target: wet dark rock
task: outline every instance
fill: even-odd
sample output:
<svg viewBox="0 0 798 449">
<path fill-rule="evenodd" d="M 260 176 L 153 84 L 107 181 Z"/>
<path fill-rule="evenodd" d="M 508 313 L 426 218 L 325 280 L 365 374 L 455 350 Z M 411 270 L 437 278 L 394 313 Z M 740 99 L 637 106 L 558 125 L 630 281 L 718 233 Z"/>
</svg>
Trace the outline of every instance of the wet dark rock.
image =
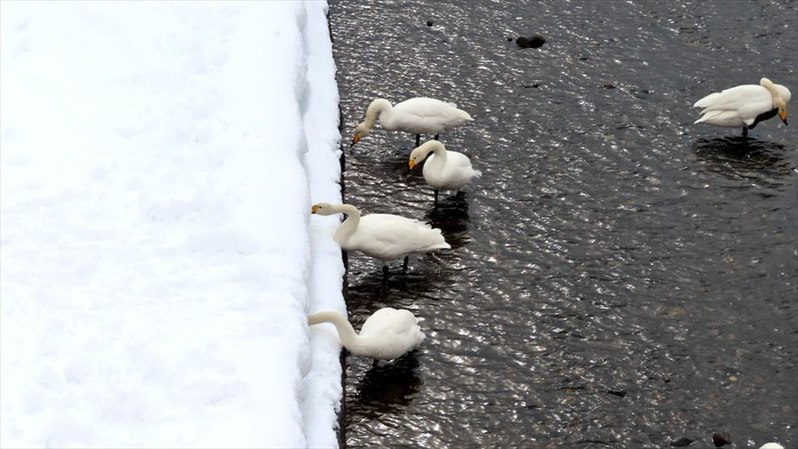
<svg viewBox="0 0 798 449">
<path fill-rule="evenodd" d="M 606 89 L 615 89 L 615 87 L 614 85 L 609 83 L 606 83 L 602 86 Z"/>
<path fill-rule="evenodd" d="M 541 85 L 538 83 L 534 83 L 530 85 L 523 85 L 524 88 L 537 88 Z"/>
<path fill-rule="evenodd" d="M 535 34 L 529 37 L 521 36 L 516 39 L 516 43 L 519 47 L 524 48 L 538 48 L 542 46 L 546 41 L 544 37 L 538 34 Z"/>
<path fill-rule="evenodd" d="M 434 21 L 432 20 L 427 20 L 426 23 L 427 26 L 430 27 L 434 25 Z"/>
<path fill-rule="evenodd" d="M 512 42 L 513 40 L 514 39 L 510 36 L 509 35 L 506 39 L 507 42 Z"/>
<path fill-rule="evenodd" d="M 690 445 L 694 440 L 691 439 L 686 437 L 681 437 L 681 438 L 671 441 L 670 445 L 674 447 L 686 447 Z"/>
<path fill-rule="evenodd" d="M 717 447 L 721 447 L 725 445 L 731 444 L 730 434 L 723 432 L 715 432 L 712 437 L 713 444 Z"/>
<path fill-rule="evenodd" d="M 613 389 L 607 391 L 608 394 L 620 397 L 625 397 L 627 393 L 623 390 Z"/>
</svg>

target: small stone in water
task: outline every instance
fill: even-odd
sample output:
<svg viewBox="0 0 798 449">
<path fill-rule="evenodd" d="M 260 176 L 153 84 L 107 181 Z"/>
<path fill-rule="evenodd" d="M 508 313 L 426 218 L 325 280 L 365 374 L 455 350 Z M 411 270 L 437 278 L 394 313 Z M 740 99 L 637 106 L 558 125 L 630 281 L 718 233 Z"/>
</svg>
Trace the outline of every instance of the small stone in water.
<svg viewBox="0 0 798 449">
<path fill-rule="evenodd" d="M 432 20 L 427 20 L 426 23 L 427 26 L 430 27 L 434 25 L 434 21 Z"/>
<path fill-rule="evenodd" d="M 607 392 L 608 394 L 620 397 L 625 397 L 627 393 L 623 390 L 608 390 Z"/>
<path fill-rule="evenodd" d="M 524 48 L 538 48 L 542 46 L 546 41 L 544 37 L 538 34 L 536 34 L 530 37 L 521 36 L 516 39 L 516 43 L 519 47 Z"/>
<path fill-rule="evenodd" d="M 713 443 L 716 447 L 720 447 L 731 443 L 731 440 L 729 434 L 724 432 L 715 432 L 712 437 Z"/>
<path fill-rule="evenodd" d="M 692 439 L 686 437 L 682 437 L 678 439 L 671 442 L 670 445 L 674 447 L 685 447 L 690 445 L 693 441 Z"/>
</svg>

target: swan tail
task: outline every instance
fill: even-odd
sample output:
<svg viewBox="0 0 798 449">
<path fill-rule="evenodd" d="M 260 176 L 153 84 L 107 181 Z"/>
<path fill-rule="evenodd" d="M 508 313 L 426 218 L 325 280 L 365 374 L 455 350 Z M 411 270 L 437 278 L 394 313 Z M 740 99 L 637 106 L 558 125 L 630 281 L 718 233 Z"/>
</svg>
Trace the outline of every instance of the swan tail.
<svg viewBox="0 0 798 449">
<path fill-rule="evenodd" d="M 709 102 L 710 104 L 716 97 L 720 95 L 720 93 L 716 92 L 708 95 L 698 100 L 693 106 L 695 108 L 705 108 L 709 106 Z"/>
</svg>

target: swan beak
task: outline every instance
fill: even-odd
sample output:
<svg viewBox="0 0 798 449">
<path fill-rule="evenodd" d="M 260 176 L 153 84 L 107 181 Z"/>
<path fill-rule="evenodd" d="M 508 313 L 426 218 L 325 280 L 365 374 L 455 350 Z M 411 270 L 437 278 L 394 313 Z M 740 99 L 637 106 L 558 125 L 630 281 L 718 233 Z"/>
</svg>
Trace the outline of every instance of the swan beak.
<svg viewBox="0 0 798 449">
<path fill-rule="evenodd" d="M 787 125 L 787 112 L 786 110 L 782 110 L 781 112 L 780 110 L 778 115 L 785 125 Z"/>
<path fill-rule="evenodd" d="M 319 206 L 317 205 L 313 205 L 311 209 L 311 213 L 314 214 L 318 212 Z"/>
<path fill-rule="evenodd" d="M 412 170 L 416 165 L 416 163 L 414 159 L 410 159 L 408 163 L 409 169 Z"/>
<path fill-rule="evenodd" d="M 355 133 L 352 139 L 352 143 L 351 143 L 350 147 L 352 147 L 360 141 L 361 139 L 360 133 Z"/>
</svg>

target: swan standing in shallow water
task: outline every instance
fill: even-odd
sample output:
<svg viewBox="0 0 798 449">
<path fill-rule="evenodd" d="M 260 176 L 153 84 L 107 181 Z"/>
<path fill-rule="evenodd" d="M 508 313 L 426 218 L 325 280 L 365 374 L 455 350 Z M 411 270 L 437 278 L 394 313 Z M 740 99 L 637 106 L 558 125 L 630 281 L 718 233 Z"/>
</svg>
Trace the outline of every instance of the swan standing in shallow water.
<svg viewBox="0 0 798 449">
<path fill-rule="evenodd" d="M 457 108 L 454 103 L 448 103 L 435 99 L 422 97 L 408 99 L 393 106 L 389 101 L 381 98 L 373 100 L 367 108 L 365 120 L 356 127 L 351 146 L 355 145 L 363 137 L 367 135 L 378 118 L 382 127 L 389 130 L 395 130 L 408 132 L 416 134 L 416 148 L 420 144 L 420 134 L 434 134 L 436 139 L 440 133 L 462 125 L 467 122 L 473 120 L 468 113 Z"/>
<path fill-rule="evenodd" d="M 319 203 L 312 206 L 311 213 L 321 215 L 331 215 L 342 213 L 347 216 L 335 232 L 333 238 L 345 251 L 358 250 L 370 256 L 380 259 L 383 263 L 383 271 L 386 275 L 388 271 L 387 265 L 390 261 L 404 257 L 404 268 L 407 268 L 408 254 L 451 248 L 441 234 L 441 230 L 419 221 L 391 214 L 370 214 L 362 217 L 358 209 L 350 204 L 339 204 Z"/>
<path fill-rule="evenodd" d="M 453 151 L 448 151 L 442 143 L 436 140 L 431 140 L 416 148 L 411 152 L 408 164 L 410 170 L 430 155 L 424 164 L 423 175 L 426 183 L 434 188 L 435 204 L 438 200 L 438 190 L 459 190 L 474 178 L 480 176 L 481 172 L 473 169 L 470 159 L 464 154 Z"/>
<path fill-rule="evenodd" d="M 752 129 L 760 122 L 771 118 L 777 115 L 787 126 L 787 109 L 786 104 L 790 101 L 791 93 L 789 89 L 784 86 L 772 83 L 768 78 L 762 78 L 759 85 L 741 85 L 707 95 L 695 103 L 693 107 L 703 108 L 701 112 L 701 117 L 695 122 L 727 127 L 743 127 L 743 136 L 747 136 L 748 129 Z"/>
<path fill-rule="evenodd" d="M 313 325 L 328 322 L 335 326 L 340 339 L 344 347 L 353 355 L 369 357 L 376 360 L 389 360 L 397 358 L 419 346 L 425 337 L 418 324 L 418 320 L 409 310 L 399 310 L 391 308 L 383 308 L 378 310 L 367 319 L 363 325 L 358 335 L 349 321 L 340 313 L 331 311 L 319 312 L 308 316 L 308 325 Z"/>
</svg>

